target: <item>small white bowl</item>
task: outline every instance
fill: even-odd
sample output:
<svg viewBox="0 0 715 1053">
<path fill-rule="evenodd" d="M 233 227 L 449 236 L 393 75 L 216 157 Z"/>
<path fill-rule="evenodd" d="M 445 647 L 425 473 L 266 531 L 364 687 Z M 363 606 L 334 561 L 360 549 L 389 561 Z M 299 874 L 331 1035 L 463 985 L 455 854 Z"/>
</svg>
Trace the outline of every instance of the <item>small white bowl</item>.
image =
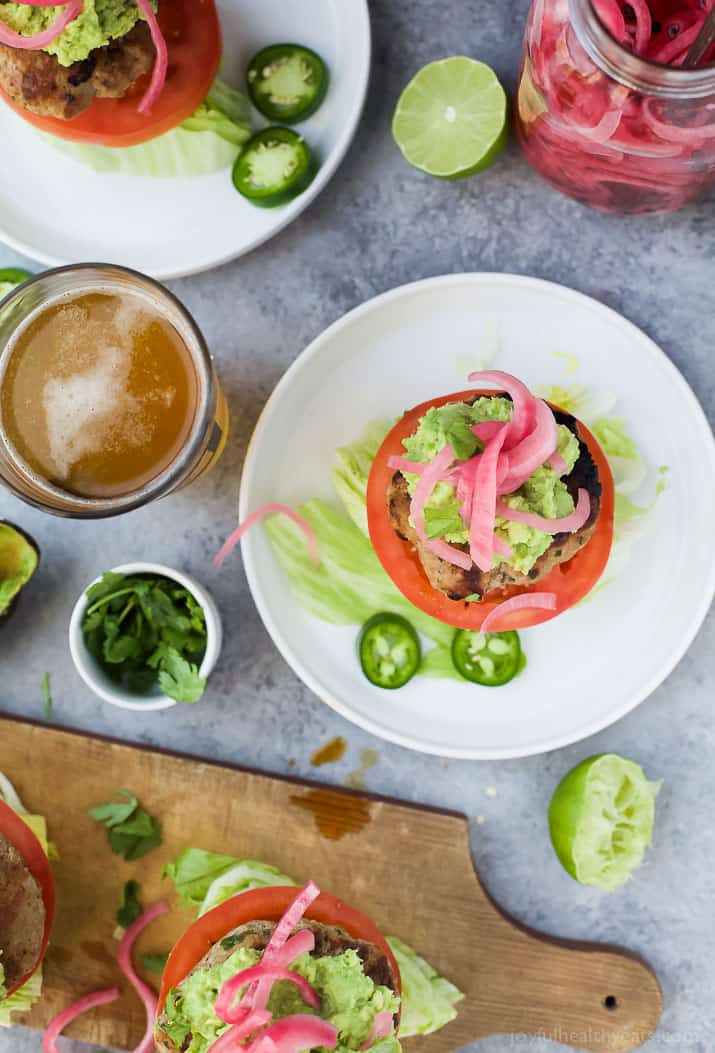
<svg viewBox="0 0 715 1053">
<path fill-rule="evenodd" d="M 69 629 L 69 645 L 74 664 L 79 674 L 92 691 L 105 701 L 120 708 L 137 711 L 157 711 L 173 707 L 177 703 L 158 690 L 145 696 L 138 696 L 123 689 L 110 679 L 86 647 L 82 630 L 82 623 L 87 605 L 86 588 L 73 608 Z M 171 579 L 191 592 L 203 609 L 207 627 L 207 650 L 198 672 L 207 679 L 217 663 L 222 643 L 222 625 L 218 608 L 209 593 L 192 577 L 160 564 L 137 562 L 111 568 L 111 573 L 124 574 L 150 574 Z M 101 581 L 101 576 L 91 583 Z"/>
</svg>

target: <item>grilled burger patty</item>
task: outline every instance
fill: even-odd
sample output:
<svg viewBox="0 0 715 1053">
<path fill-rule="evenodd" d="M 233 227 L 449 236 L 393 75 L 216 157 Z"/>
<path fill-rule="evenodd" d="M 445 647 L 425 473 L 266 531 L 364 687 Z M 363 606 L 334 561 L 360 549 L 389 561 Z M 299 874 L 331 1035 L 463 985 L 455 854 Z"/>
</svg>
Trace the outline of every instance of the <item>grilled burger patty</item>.
<svg viewBox="0 0 715 1053">
<path fill-rule="evenodd" d="M 385 986 L 396 992 L 397 983 L 391 963 L 382 950 L 369 942 L 353 939 L 342 929 L 312 921 L 301 921 L 292 932 L 307 928 L 315 934 L 315 947 L 312 957 L 335 957 L 350 949 L 355 950 L 362 962 L 364 972 L 378 986 Z M 189 975 L 204 967 L 225 963 L 240 947 L 264 951 L 276 926 L 275 922 L 255 921 L 238 927 L 230 932 L 212 947 Z M 155 1040 L 158 1053 L 181 1053 L 178 1046 L 163 1032 L 162 1023 L 167 1021 L 163 1012 L 158 1019 Z M 231 942 L 228 948 L 222 944 Z M 186 1046 L 191 1042 L 187 1039 Z"/>
<path fill-rule="evenodd" d="M 42 947 L 45 923 L 45 909 L 40 886 L 23 861 L 18 850 L 0 833 L 0 950 L 1 954 L 0 961 L 5 971 L 5 986 L 9 989 L 14 987 L 24 976 L 30 972 L 37 961 Z"/>
<path fill-rule="evenodd" d="M 66 67 L 60 64 L 56 57 L 43 51 L 27 51 L 0 45 L 0 86 L 11 100 L 33 114 L 67 120 L 74 118 L 91 106 L 96 98 L 122 98 L 137 79 L 152 68 L 155 54 L 149 28 L 144 21 L 139 21 L 127 35 L 91 52 L 85 60 Z"/>
<path fill-rule="evenodd" d="M 567 562 L 593 537 L 600 509 L 601 487 L 597 467 L 585 443 L 580 440 L 580 455 L 571 473 L 564 480 L 571 495 L 576 503 L 578 489 L 587 489 L 591 499 L 591 512 L 588 520 L 581 529 L 573 533 L 556 534 L 549 548 L 535 563 L 528 573 L 519 572 L 507 563 L 501 563 L 485 572 L 474 566 L 467 572 L 435 555 L 418 537 L 410 521 L 410 499 L 405 478 L 399 471 L 393 475 L 387 494 L 391 523 L 398 536 L 415 547 L 430 584 L 453 600 L 458 601 L 474 594 L 483 596 L 511 585 L 530 585 L 546 577 L 556 565 Z M 562 411 L 554 410 L 554 416 L 558 424 L 564 425 L 579 438 L 578 423 L 574 417 Z M 470 546 L 463 544 L 453 546 L 467 552 Z"/>
</svg>

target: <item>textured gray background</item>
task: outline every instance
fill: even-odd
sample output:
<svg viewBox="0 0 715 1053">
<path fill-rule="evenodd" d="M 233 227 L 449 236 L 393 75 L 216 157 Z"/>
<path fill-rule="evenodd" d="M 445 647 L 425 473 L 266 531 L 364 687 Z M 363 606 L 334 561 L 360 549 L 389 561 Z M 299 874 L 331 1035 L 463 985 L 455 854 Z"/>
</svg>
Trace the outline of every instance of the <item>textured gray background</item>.
<svg viewBox="0 0 715 1053">
<path fill-rule="evenodd" d="M 283 772 L 294 757 L 296 774 L 311 775 L 310 753 L 326 739 L 342 733 L 351 745 L 342 763 L 322 768 L 320 777 L 340 785 L 368 746 L 379 750 L 379 762 L 367 775 L 368 788 L 487 817 L 483 825 L 473 825 L 474 856 L 487 885 L 504 906 L 528 924 L 563 936 L 623 943 L 650 959 L 664 987 L 666 1008 L 658 1034 L 645 1047 L 649 1053 L 710 1053 L 715 1047 L 715 888 L 713 669 L 715 620 L 712 616 L 680 666 L 659 690 L 632 715 L 593 739 L 548 756 L 503 763 L 442 762 L 375 741 L 336 716 L 304 689 L 279 656 L 256 615 L 237 557 L 212 585 L 228 631 L 224 654 L 202 704 L 141 718 L 105 707 L 83 686 L 73 669 L 65 642 L 70 607 L 86 582 L 105 567 L 138 558 L 167 562 L 209 580 L 208 560 L 234 523 L 241 462 L 252 427 L 273 386 L 298 353 L 328 324 L 369 297 L 410 280 L 449 272 L 489 270 L 525 273 L 572 285 L 619 310 L 655 338 L 683 371 L 713 419 L 715 400 L 713 287 L 715 283 L 715 217 L 712 198 L 675 216 L 626 219 L 591 213 L 541 185 L 512 144 L 506 157 L 487 174 L 461 184 L 440 183 L 409 169 L 395 149 L 388 130 L 394 103 L 405 81 L 426 61 L 465 51 L 492 64 L 510 90 L 514 87 L 527 0 L 441 0 L 372 0 L 376 59 L 368 108 L 352 151 L 332 184 L 307 213 L 278 239 L 242 261 L 172 287 L 195 313 L 213 349 L 233 413 L 231 442 L 218 470 L 186 493 L 117 521 L 89 525 L 51 520 L 0 493 L 0 514 L 22 523 L 40 542 L 45 558 L 31 595 L 0 636 L 1 706 L 7 712 L 42 717 L 41 675 L 52 672 L 56 722 Z M 634 756 L 664 785 L 659 801 L 655 844 L 637 878 L 618 894 L 607 896 L 577 886 L 562 872 L 550 850 L 545 824 L 546 804 L 559 777 L 584 756 L 606 749 Z M 545 1041 L 519 1042 L 504 1036 L 481 1042 L 480 1053 L 564 1048 Z M 38 1034 L 0 1033 L 0 1053 L 27 1053 L 41 1049 Z M 24 262 L 0 246 L 0 265 Z"/>
</svg>

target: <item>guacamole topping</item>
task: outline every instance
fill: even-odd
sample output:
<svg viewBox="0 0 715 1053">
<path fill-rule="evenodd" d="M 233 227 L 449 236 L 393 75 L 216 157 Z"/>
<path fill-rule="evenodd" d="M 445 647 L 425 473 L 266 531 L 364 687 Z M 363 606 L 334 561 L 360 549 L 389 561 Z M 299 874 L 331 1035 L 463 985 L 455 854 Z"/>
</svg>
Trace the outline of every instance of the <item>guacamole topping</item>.
<svg viewBox="0 0 715 1053">
<path fill-rule="evenodd" d="M 317 991 L 321 1000 L 321 1008 L 318 1012 L 304 1004 L 295 985 L 287 981 L 279 981 L 274 985 L 267 1007 L 276 1020 L 296 1014 L 317 1014 L 339 1029 L 337 1053 L 359 1050 L 370 1037 L 377 1013 L 387 1009 L 394 1014 L 399 1008 L 399 999 L 389 988 L 376 985 L 363 971 L 361 960 L 354 950 L 349 949 L 339 955 L 315 958 L 308 954 L 300 957 L 289 967 L 306 979 Z M 167 998 L 162 1028 L 177 1046 L 188 1053 L 204 1053 L 229 1028 L 215 1013 L 214 1006 L 222 986 L 239 972 L 259 964 L 261 952 L 247 948 L 240 948 L 223 963 L 197 969 L 177 988 L 171 990 Z M 394 1035 L 373 1044 L 370 1053 L 400 1053 L 400 1043 Z M 184 1047 L 190 1034 L 190 1043 Z"/>
<path fill-rule="evenodd" d="M 92 51 L 126 35 L 143 16 L 135 0 L 84 0 L 84 10 L 60 35 L 56 40 L 44 49 L 47 53 L 56 56 L 60 64 L 66 67 L 86 59 Z M 29 37 L 41 32 L 51 25 L 62 9 L 58 7 L 36 7 L 25 4 L 0 2 L 0 18 L 13 31 Z"/>
<path fill-rule="evenodd" d="M 4 967 L 0 961 L 0 1002 L 5 998 L 7 994 L 7 990 L 4 983 L 5 979 Z M 3 953 L 0 951 L 0 955 Z"/>
<path fill-rule="evenodd" d="M 417 462 L 431 462 L 448 442 L 459 460 L 467 460 L 480 452 L 484 445 L 471 430 L 472 425 L 492 420 L 507 422 L 511 417 L 512 402 L 502 397 L 480 397 L 472 404 L 459 402 L 431 408 L 420 420 L 417 430 L 403 442 L 407 459 Z M 552 519 L 568 516 L 574 509 L 574 502 L 563 479 L 571 473 L 579 457 L 580 445 L 575 435 L 564 425 L 558 425 L 558 452 L 564 460 L 567 470 L 560 474 L 548 465 L 537 468 L 523 485 L 513 494 L 504 496 L 502 500 L 512 508 Z M 437 483 L 425 507 L 425 531 L 430 540 L 439 539 L 455 544 L 469 544 L 469 527 L 464 525 L 454 485 L 442 481 Z M 524 524 L 504 520 L 496 516 L 495 533 L 510 546 L 512 555 L 495 554 L 494 564 L 508 563 L 521 573 L 528 573 L 540 556 L 549 549 L 553 536 Z M 409 494 L 413 496 L 419 477 L 405 472 Z"/>
</svg>

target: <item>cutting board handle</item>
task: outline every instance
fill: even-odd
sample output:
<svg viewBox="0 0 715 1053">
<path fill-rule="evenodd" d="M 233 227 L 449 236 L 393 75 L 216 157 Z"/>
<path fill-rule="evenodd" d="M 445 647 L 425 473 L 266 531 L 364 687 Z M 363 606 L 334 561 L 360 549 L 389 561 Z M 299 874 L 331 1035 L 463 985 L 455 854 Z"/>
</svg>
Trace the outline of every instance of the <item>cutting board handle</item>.
<svg viewBox="0 0 715 1053">
<path fill-rule="evenodd" d="M 499 1033 L 498 1018 L 508 1019 L 511 1033 L 547 1038 L 578 1049 L 604 1053 L 627 1053 L 642 1046 L 654 1033 L 662 1012 L 662 992 L 654 971 L 637 955 L 620 947 L 551 938 L 528 928 L 509 916 L 489 897 L 502 922 L 509 928 L 510 936 L 502 932 L 503 948 L 498 975 L 493 976 L 491 998 L 482 987 L 479 998 L 494 1002 L 494 1033 Z"/>
</svg>

